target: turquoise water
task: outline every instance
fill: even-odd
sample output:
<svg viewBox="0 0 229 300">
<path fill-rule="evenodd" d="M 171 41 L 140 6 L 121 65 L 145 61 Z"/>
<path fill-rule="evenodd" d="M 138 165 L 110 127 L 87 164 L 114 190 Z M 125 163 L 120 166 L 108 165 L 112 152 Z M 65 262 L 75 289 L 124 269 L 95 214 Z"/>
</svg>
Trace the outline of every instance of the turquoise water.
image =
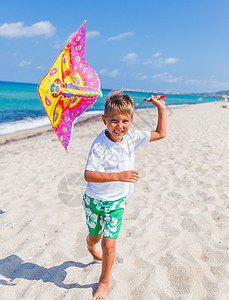
<svg viewBox="0 0 229 300">
<path fill-rule="evenodd" d="M 0 135 L 14 132 L 20 130 L 35 128 L 49 124 L 49 121 L 47 117 L 38 95 L 37 90 L 38 84 L 3 82 L 0 81 Z M 202 97 L 186 95 L 170 95 L 166 95 L 165 101 L 167 105 L 186 105 L 207 102 L 212 102 L 217 99 L 214 97 Z M 128 91 L 127 93 L 133 98 L 135 103 L 139 103 L 137 109 L 147 107 L 151 107 L 153 106 L 149 103 L 142 100 L 150 96 L 150 93 Z M 102 111 L 103 109 L 106 96 L 111 90 L 106 89 L 102 89 L 103 97 L 98 97 L 97 100 L 92 107 L 89 107 L 86 113 L 96 113 L 96 111 Z"/>
</svg>

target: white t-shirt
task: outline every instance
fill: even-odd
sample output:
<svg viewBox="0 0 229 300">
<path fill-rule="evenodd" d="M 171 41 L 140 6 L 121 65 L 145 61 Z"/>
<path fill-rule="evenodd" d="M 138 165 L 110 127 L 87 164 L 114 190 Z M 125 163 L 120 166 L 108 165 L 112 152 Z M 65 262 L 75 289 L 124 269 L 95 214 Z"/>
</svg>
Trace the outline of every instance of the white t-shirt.
<svg viewBox="0 0 229 300">
<path fill-rule="evenodd" d="M 106 129 L 100 133 L 94 141 L 91 147 L 86 165 L 85 170 L 110 173 L 134 170 L 135 160 L 135 149 L 140 146 L 148 144 L 150 140 L 150 131 L 136 130 L 132 130 L 130 129 L 124 136 L 121 142 L 117 143 L 110 140 L 105 133 Z M 89 182 L 87 183 L 86 194 L 91 197 L 105 201 L 112 201 L 117 200 L 128 195 L 133 192 L 134 183 L 125 182 L 117 181 L 100 183 Z"/>
</svg>

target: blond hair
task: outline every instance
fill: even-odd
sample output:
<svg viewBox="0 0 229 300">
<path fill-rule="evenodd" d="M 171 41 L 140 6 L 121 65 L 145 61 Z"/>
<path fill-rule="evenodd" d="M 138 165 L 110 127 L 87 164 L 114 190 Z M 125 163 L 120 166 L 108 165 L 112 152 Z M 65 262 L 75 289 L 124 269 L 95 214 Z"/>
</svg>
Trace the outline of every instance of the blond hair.
<svg viewBox="0 0 229 300">
<path fill-rule="evenodd" d="M 112 111 L 116 111 L 121 113 L 121 114 L 125 115 L 129 114 L 133 119 L 134 109 L 134 104 L 133 100 L 129 95 L 125 94 L 123 94 L 121 90 L 113 90 L 107 95 L 104 107 L 104 116 L 107 117 L 109 116 Z"/>
</svg>

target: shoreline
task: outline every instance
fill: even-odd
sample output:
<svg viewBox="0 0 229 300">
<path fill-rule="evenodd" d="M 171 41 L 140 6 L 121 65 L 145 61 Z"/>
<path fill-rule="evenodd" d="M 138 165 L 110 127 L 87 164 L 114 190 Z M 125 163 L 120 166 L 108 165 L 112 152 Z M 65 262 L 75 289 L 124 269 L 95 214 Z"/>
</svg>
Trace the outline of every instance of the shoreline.
<svg viewBox="0 0 229 300">
<path fill-rule="evenodd" d="M 49 133 L 53 132 L 55 135 L 55 133 L 52 128 L 51 124 L 45 126 L 39 127 L 32 129 L 26 129 L 7 134 L 1 135 L 0 136 L 0 145 L 3 145 L 12 142 L 19 141 L 25 139 L 36 137 Z M 100 120 L 100 114 L 90 116 L 86 116 L 78 121 L 79 122 L 75 123 L 74 128 L 83 126 L 86 122 L 96 122 Z"/>
</svg>

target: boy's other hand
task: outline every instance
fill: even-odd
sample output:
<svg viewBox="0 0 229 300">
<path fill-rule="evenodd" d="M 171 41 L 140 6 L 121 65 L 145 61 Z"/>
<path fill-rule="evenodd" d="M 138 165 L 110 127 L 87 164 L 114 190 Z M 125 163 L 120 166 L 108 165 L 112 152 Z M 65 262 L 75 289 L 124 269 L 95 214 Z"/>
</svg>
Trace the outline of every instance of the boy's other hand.
<svg viewBox="0 0 229 300">
<path fill-rule="evenodd" d="M 150 102 L 159 109 L 166 109 L 166 105 L 164 101 L 162 99 L 166 97 L 164 96 L 153 96 L 153 94 L 150 98 L 146 99 L 143 100 L 149 102 Z"/>
<path fill-rule="evenodd" d="M 138 181 L 139 177 L 139 173 L 137 171 L 133 170 L 129 171 L 124 171 L 119 173 L 119 181 L 125 182 L 129 182 L 136 183 L 134 182 Z"/>
</svg>

